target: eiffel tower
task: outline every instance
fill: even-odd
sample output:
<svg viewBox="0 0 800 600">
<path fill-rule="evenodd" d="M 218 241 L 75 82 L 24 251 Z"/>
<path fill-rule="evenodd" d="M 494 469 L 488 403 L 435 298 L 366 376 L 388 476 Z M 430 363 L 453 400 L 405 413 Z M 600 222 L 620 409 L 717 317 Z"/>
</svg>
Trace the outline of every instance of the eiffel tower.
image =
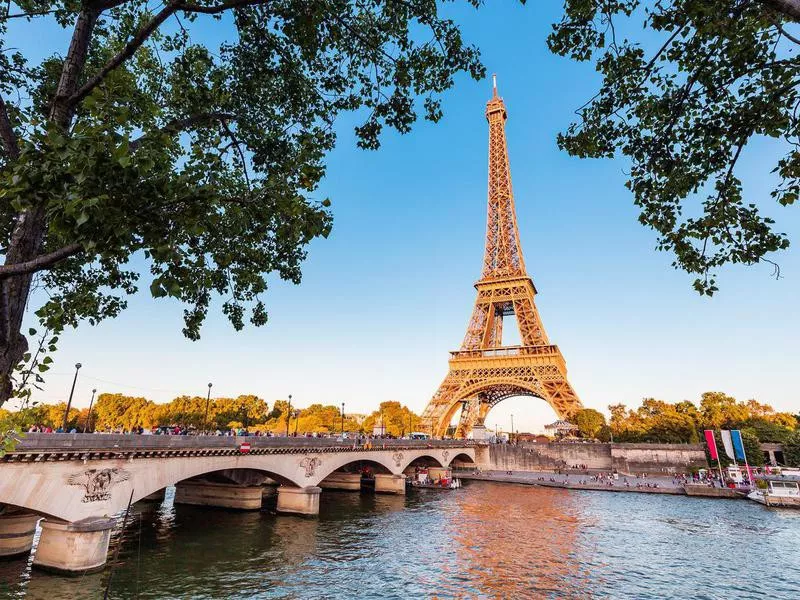
<svg viewBox="0 0 800 600">
<path fill-rule="evenodd" d="M 474 427 L 482 426 L 490 409 L 503 400 L 513 396 L 531 396 L 541 398 L 550 404 L 560 418 L 567 418 L 583 407 L 568 381 L 565 361 L 558 347 L 550 344 L 534 301 L 536 289 L 525 268 L 516 217 L 505 134 L 506 108 L 493 80 L 493 96 L 486 106 L 486 115 L 489 125 L 488 211 L 485 252 L 481 278 L 476 284 L 477 300 L 460 350 L 451 352 L 448 374 L 427 406 L 422 417 L 435 437 L 445 434 L 457 410 L 461 408 L 460 419 L 455 433 L 456 437 L 466 437 Z M 506 346 L 502 345 L 503 317 L 516 315 L 522 346 Z"/>
</svg>

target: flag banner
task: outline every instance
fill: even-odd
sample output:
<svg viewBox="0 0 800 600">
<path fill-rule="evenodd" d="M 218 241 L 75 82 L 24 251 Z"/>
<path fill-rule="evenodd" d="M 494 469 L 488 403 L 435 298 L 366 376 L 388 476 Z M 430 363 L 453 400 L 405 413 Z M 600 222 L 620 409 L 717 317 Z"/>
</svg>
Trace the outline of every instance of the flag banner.
<svg viewBox="0 0 800 600">
<path fill-rule="evenodd" d="M 735 455 L 733 447 L 731 435 L 731 431 L 722 429 L 721 432 L 721 436 L 725 453 L 729 458 L 735 461 Z"/>
<path fill-rule="evenodd" d="M 705 439 L 709 450 L 710 458 L 713 460 L 717 460 L 719 459 L 714 432 L 711 430 L 705 430 L 704 433 Z"/>
<path fill-rule="evenodd" d="M 746 457 L 741 434 L 740 430 L 731 430 L 730 434 L 731 434 L 732 441 L 736 458 L 746 461 Z"/>
</svg>

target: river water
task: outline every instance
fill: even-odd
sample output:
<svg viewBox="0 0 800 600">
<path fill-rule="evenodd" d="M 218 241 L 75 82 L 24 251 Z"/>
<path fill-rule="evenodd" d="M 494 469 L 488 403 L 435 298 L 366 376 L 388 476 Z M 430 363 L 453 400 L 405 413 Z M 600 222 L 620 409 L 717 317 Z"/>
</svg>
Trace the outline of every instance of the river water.
<svg viewBox="0 0 800 600">
<path fill-rule="evenodd" d="M 136 505 L 123 537 L 119 564 L 112 577 L 112 599 L 342 598 L 666 598 L 800 598 L 800 511 L 768 509 L 751 502 L 626 493 L 572 491 L 485 482 L 468 482 L 459 492 L 418 491 L 402 497 L 324 491 L 319 518 L 277 516 L 270 512 L 237 512 L 172 505 L 170 493 L 163 505 Z M 66 579 L 29 569 L 29 558 L 0 563 L 0 597 L 46 600 L 102 598 L 109 572 Z"/>
</svg>

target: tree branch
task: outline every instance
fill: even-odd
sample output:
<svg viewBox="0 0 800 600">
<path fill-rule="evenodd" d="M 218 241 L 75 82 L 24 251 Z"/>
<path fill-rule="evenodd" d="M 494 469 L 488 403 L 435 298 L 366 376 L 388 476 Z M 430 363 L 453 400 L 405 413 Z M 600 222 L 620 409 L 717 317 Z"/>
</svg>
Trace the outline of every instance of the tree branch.
<svg viewBox="0 0 800 600">
<path fill-rule="evenodd" d="M 83 245 L 74 243 L 47 254 L 41 255 L 28 261 L 17 263 L 7 264 L 0 266 L 0 280 L 15 276 L 29 274 L 47 269 L 58 262 L 83 251 Z"/>
<path fill-rule="evenodd" d="M 67 129 L 74 113 L 70 99 L 77 85 L 84 68 L 88 54 L 88 50 L 99 14 L 98 10 L 91 8 L 85 8 L 80 13 L 76 21 L 67 55 L 64 62 L 49 117 L 62 128 Z"/>
<path fill-rule="evenodd" d="M 759 0 L 761 4 L 763 4 L 771 8 L 777 12 L 796 22 L 800 22 L 800 0 Z"/>
<path fill-rule="evenodd" d="M 236 120 L 236 116 L 230 113 L 218 112 L 211 112 L 192 115 L 183 119 L 176 119 L 168 123 L 163 127 L 140 137 L 132 141 L 129 146 L 131 151 L 135 151 L 147 138 L 155 134 L 173 134 L 190 128 L 195 125 L 211 123 L 218 121 L 222 122 Z"/>
<path fill-rule="evenodd" d="M 774 23 L 779 32 L 785 37 L 796 44 L 800 45 L 800 39 L 794 36 L 787 32 L 780 22 L 776 21 Z"/>
<path fill-rule="evenodd" d="M 224 2 L 221 4 L 210 6 L 206 6 L 195 4 L 184 4 L 180 7 L 180 11 L 205 14 L 219 14 L 227 10 L 248 6 L 261 4 L 265 4 L 269 0 L 229 0 L 228 2 Z"/>
<path fill-rule="evenodd" d="M 4 152 L 9 158 L 16 159 L 19 155 L 19 150 L 17 144 L 17 137 L 15 132 L 9 119 L 6 105 L 2 97 L 0 97 L 0 140 Z"/>
<path fill-rule="evenodd" d="M 182 3 L 179 1 L 174 3 L 169 3 L 150 21 L 142 27 L 130 41 L 126 44 L 124 48 L 107 62 L 96 75 L 91 78 L 69 98 L 69 104 L 73 106 L 90 94 L 92 90 L 100 84 L 106 77 L 110 73 L 132 56 L 158 28 L 164 21 L 182 7 Z"/>
</svg>

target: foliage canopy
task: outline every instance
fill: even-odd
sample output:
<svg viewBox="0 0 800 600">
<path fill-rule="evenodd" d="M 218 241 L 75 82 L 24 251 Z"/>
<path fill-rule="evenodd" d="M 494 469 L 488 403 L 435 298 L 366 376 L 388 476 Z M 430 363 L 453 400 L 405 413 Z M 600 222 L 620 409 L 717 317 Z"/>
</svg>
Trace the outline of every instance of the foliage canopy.
<svg viewBox="0 0 800 600">
<path fill-rule="evenodd" d="M 170 0 L 156 7 L 144 0 L 19 0 L 0 9 L 0 238 L 6 262 L 0 268 L 0 404 L 12 394 L 12 370 L 26 359 L 40 372 L 48 365 L 31 354 L 20 328 L 33 282 L 47 291 L 47 298 L 37 313 L 48 335 L 86 319 L 91 323 L 119 314 L 138 287 L 142 270 L 129 262 L 134 255 L 144 259 L 151 274 L 147 285 L 153 298 L 173 297 L 185 304 L 183 334 L 196 340 L 213 298 L 221 298 L 222 310 L 236 329 L 268 321 L 264 297 L 269 273 L 297 283 L 308 242 L 331 231 L 330 201 L 315 195 L 325 171 L 325 155 L 335 144 L 334 121 L 342 111 L 359 111 L 362 120 L 355 130 L 359 146 L 376 150 L 384 127 L 406 133 L 420 115 L 434 122 L 441 118 L 440 97 L 463 71 L 475 79 L 485 75 L 476 49 L 464 43 L 456 23 L 439 15 L 439 2 L 422 0 Z M 68 48 L 35 48 L 46 57 L 39 62 L 3 43 L 10 28 L 32 32 L 30 21 L 49 19 L 72 33 Z M 206 41 L 224 23 L 232 34 L 216 46 Z"/>
<path fill-rule="evenodd" d="M 557 138 L 560 147 L 577 157 L 628 157 L 631 165 L 627 184 L 640 211 L 639 222 L 657 232 L 659 249 L 673 253 L 675 267 L 697 276 L 693 285 L 702 295 L 717 292 L 714 270 L 728 263 L 772 262 L 767 255 L 789 247 L 789 237 L 775 228 L 775 220 L 759 211 L 763 199 L 743 197 L 740 159 L 746 146 L 757 137 L 773 138 L 782 142 L 770 159 L 775 181 L 771 199 L 784 206 L 797 202 L 800 191 L 800 34 L 800 0 L 658 0 L 646 3 L 639 0 L 565 0 L 564 14 L 547 41 L 552 52 L 579 61 L 593 61 L 603 81 L 597 94 L 578 110 L 578 120 Z M 628 39 L 631 27 L 639 39 Z"/>
</svg>

